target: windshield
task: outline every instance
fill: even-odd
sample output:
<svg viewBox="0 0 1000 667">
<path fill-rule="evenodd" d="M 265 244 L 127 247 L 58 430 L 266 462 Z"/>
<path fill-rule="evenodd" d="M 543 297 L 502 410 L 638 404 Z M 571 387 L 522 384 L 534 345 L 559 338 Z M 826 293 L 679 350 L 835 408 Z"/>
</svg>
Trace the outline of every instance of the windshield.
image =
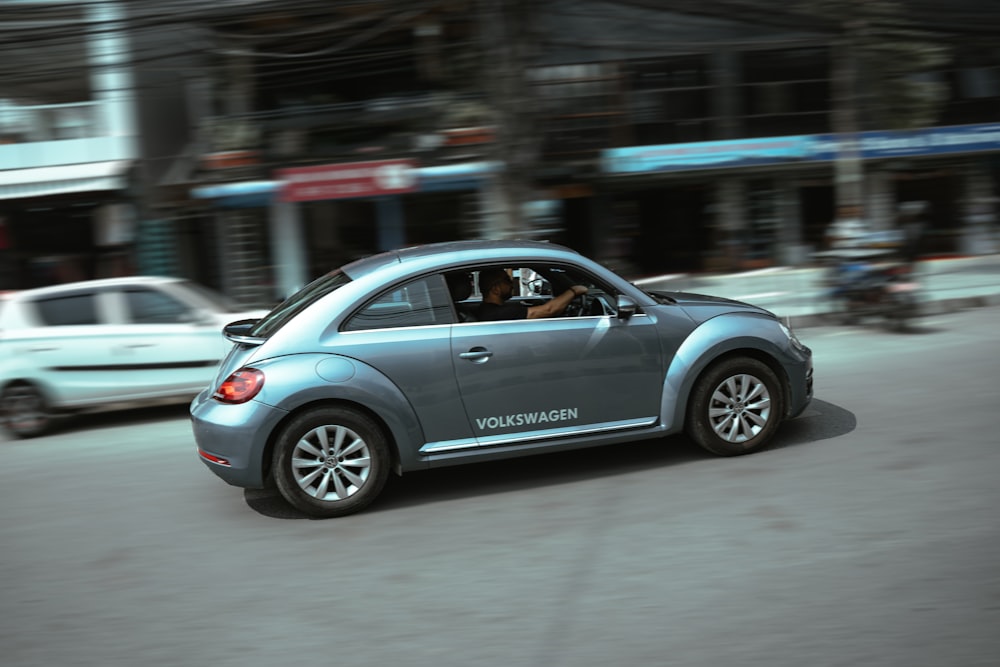
<svg viewBox="0 0 1000 667">
<path fill-rule="evenodd" d="M 294 294 L 274 308 L 254 326 L 250 333 L 252 337 L 265 338 L 269 337 L 308 306 L 351 281 L 347 275 L 338 270 L 317 279 Z"/>
<path fill-rule="evenodd" d="M 240 312 L 245 309 L 240 306 L 237 302 L 229 297 L 209 288 L 189 280 L 180 281 L 180 286 L 187 289 L 206 302 L 215 310 L 219 312 L 230 313 Z"/>
</svg>

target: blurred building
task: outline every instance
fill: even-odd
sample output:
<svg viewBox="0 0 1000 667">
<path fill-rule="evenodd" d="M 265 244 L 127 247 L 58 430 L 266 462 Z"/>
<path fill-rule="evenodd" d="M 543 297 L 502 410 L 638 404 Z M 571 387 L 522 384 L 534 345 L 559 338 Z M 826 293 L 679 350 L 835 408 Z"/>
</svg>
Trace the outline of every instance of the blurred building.
<svg viewBox="0 0 1000 667">
<path fill-rule="evenodd" d="M 850 181 L 870 226 L 893 228 L 900 203 L 924 201 L 926 253 L 973 251 L 994 227 L 1000 179 L 1000 54 L 996 47 L 997 10 L 972 0 L 947 4 L 913 1 L 914 11 L 902 17 L 882 7 L 901 3 L 857 3 L 871 14 L 859 22 L 748 11 L 748 3 L 616 2 L 611 0 L 366 2 L 324 3 L 221 0 L 211 5 L 175 0 L 167 5 L 129 2 L 129 41 L 140 131 L 131 182 L 115 191 L 136 204 L 132 255 L 139 273 L 180 273 L 223 290 L 249 304 L 267 304 L 342 262 L 386 248 L 460 238 L 519 235 L 562 242 L 630 273 L 719 270 L 801 262 L 822 246 Z M 90 229 L 119 229 L 127 211 L 119 207 L 91 218 Z M 109 11 L 99 1 L 86 11 Z"/>
<path fill-rule="evenodd" d="M 128 274 L 133 271 L 130 260 L 136 214 L 131 184 L 138 153 L 128 36 L 121 2 L 62 3 L 43 0 L 8 0 L 3 3 L 2 39 L 0 43 L 0 186 L 0 256 L 5 268 L 0 274 L 0 289 L 21 288 L 93 277 Z"/>
</svg>

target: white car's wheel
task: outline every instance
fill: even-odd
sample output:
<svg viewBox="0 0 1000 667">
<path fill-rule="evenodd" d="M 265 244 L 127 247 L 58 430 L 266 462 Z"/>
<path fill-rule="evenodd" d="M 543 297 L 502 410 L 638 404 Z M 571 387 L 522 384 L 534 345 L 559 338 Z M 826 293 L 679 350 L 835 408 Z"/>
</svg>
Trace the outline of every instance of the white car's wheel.
<svg viewBox="0 0 1000 667">
<path fill-rule="evenodd" d="M 750 358 L 730 358 L 710 367 L 695 385 L 690 400 L 686 426 L 690 437 L 707 450 L 718 455 L 729 456 L 755 452 L 766 446 L 781 421 L 784 407 L 781 384 L 773 371 L 763 362 Z"/>
<path fill-rule="evenodd" d="M 48 410 L 47 400 L 44 395 L 35 385 L 25 382 L 15 382 L 5 387 L 0 398 L 0 418 L 7 431 L 19 438 L 32 438 L 43 434 L 51 427 L 53 419 Z"/>
<path fill-rule="evenodd" d="M 284 428 L 276 442 L 273 461 L 273 473 L 277 487 L 284 498 L 296 508 L 310 515 L 320 517 L 336 517 L 358 512 L 372 502 L 384 487 L 390 468 L 390 458 L 387 440 L 382 430 L 370 417 L 352 409 L 341 407 L 325 407 L 311 410 L 296 417 Z"/>
</svg>

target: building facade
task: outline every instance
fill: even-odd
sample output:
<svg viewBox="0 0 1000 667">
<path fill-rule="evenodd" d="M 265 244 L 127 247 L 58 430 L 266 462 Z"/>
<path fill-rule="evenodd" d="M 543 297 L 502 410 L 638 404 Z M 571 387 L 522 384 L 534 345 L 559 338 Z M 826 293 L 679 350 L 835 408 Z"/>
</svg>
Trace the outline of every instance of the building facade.
<svg viewBox="0 0 1000 667">
<path fill-rule="evenodd" d="M 404 7 L 390 1 L 291 6 L 279 0 L 202 5 L 168 18 L 130 5 L 131 61 L 139 131 L 130 176 L 107 192 L 110 203 L 134 200 L 132 234 L 123 236 L 135 272 L 183 274 L 253 305 L 268 305 L 311 279 L 355 257 L 405 245 L 458 239 L 517 235 L 565 243 L 632 275 L 738 269 L 809 262 L 850 191 L 873 229 L 894 228 L 899 207 L 920 202 L 925 224 L 924 253 L 992 252 L 1000 181 L 1000 55 L 991 38 L 859 42 L 821 22 L 795 25 L 756 18 L 668 12 L 649 4 L 604 0 L 492 3 L 430 2 Z M 13 243 L 22 265 L 36 252 L 21 231 Z M 97 220 L 119 220 L 130 209 L 94 207 Z M 91 273 L 101 264 L 102 245 L 93 242 Z M 91 220 L 91 230 L 124 228 Z M 116 3 L 90 3 L 91 11 L 106 11 Z M 96 18 L 117 22 L 114 12 Z"/>
<path fill-rule="evenodd" d="M 130 45 L 121 2 L 67 3 L 15 0 L 5 2 L 3 30 L 18 37 L 0 41 L 0 55 L 3 86 L 0 90 L 0 251 L 3 255 L 0 289 L 15 289 L 100 276 L 124 275 L 134 272 L 131 257 L 135 239 L 136 206 L 131 184 L 138 154 L 133 92 L 129 62 Z"/>
</svg>

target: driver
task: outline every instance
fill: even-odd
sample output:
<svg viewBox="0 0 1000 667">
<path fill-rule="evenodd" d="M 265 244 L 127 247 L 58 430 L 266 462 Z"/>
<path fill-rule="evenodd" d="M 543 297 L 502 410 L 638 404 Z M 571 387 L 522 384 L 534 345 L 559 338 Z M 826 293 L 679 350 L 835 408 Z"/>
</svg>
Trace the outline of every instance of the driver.
<svg viewBox="0 0 1000 667">
<path fill-rule="evenodd" d="M 514 303 L 507 303 L 513 292 L 513 281 L 505 269 L 497 267 L 482 270 L 479 275 L 479 285 L 483 298 L 478 315 L 479 321 L 530 319 L 546 318 L 561 315 L 576 296 L 586 294 L 589 289 L 582 285 L 574 285 L 561 294 L 542 304 L 534 306 L 525 306 Z"/>
</svg>

